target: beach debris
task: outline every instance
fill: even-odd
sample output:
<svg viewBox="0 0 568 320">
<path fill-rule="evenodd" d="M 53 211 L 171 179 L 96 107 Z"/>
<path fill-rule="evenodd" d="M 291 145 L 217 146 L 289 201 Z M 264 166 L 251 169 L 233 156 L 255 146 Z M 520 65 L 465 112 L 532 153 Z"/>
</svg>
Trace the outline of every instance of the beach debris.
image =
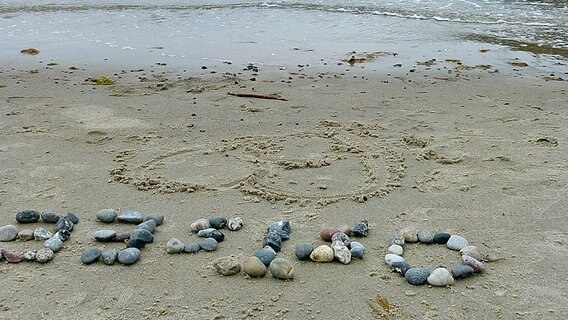
<svg viewBox="0 0 568 320">
<path fill-rule="evenodd" d="M 221 257 L 214 260 L 213 265 L 218 274 L 225 276 L 235 275 L 241 271 L 241 266 L 239 262 L 235 257 L 231 256 L 227 257 Z"/>
<path fill-rule="evenodd" d="M 295 270 L 291 262 L 286 259 L 282 258 L 276 258 L 269 264 L 269 269 L 273 277 L 284 280 L 293 280 L 296 274 Z"/>
<path fill-rule="evenodd" d="M 240 97 L 256 98 L 263 99 L 275 100 L 284 101 L 288 101 L 287 99 L 281 96 L 281 94 L 277 93 L 271 94 L 251 93 L 244 93 L 228 92 L 228 95 Z"/>
<path fill-rule="evenodd" d="M 486 53 L 490 51 L 490 49 L 488 48 L 482 48 L 478 50 L 482 53 Z"/>
<path fill-rule="evenodd" d="M 267 268 L 265 264 L 257 257 L 255 256 L 251 256 L 253 257 L 250 257 L 244 262 L 243 269 L 244 272 L 251 277 L 264 277 L 267 272 Z"/>
<path fill-rule="evenodd" d="M 107 76 L 100 76 L 98 77 L 91 77 L 86 79 L 85 81 L 88 82 L 98 85 L 110 85 L 114 84 L 115 81 L 109 77 Z"/>
<path fill-rule="evenodd" d="M 542 76 L 541 78 L 546 81 L 565 81 L 562 77 L 553 75 L 545 75 L 547 76 Z"/>
<path fill-rule="evenodd" d="M 350 57 L 346 59 L 342 59 L 341 61 L 353 65 L 357 63 L 361 63 L 370 62 L 378 58 L 379 57 L 387 57 L 396 56 L 397 54 L 398 53 L 380 51 L 367 53 L 365 52 L 358 54 L 354 51 L 350 53 Z"/>
<path fill-rule="evenodd" d="M 27 48 L 20 50 L 20 53 L 27 55 L 37 55 L 41 52 L 37 49 L 33 48 Z"/>
<path fill-rule="evenodd" d="M 516 60 L 510 60 L 512 61 L 507 61 L 508 64 L 517 67 L 527 67 L 529 66 L 528 63 L 522 61 Z"/>
<path fill-rule="evenodd" d="M 436 64 L 437 62 L 437 60 L 435 59 L 431 59 L 423 61 L 418 61 L 417 63 L 418 65 L 431 66 Z"/>
</svg>

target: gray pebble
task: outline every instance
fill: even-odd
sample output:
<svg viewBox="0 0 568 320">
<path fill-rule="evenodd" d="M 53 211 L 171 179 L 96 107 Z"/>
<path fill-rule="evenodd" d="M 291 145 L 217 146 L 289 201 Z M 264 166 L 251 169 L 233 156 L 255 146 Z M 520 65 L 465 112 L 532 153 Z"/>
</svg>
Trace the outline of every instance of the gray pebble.
<svg viewBox="0 0 568 320">
<path fill-rule="evenodd" d="M 160 226 L 163 222 L 164 220 L 164 216 L 161 214 L 153 213 L 149 215 L 143 220 L 145 221 L 152 220 L 156 222 L 156 226 Z"/>
<path fill-rule="evenodd" d="M 426 244 L 434 242 L 433 241 L 433 235 L 431 232 L 422 230 L 417 232 L 418 241 L 422 243 L 426 243 Z"/>
<path fill-rule="evenodd" d="M 124 212 L 117 217 L 118 221 L 120 222 L 136 224 L 139 224 L 143 222 L 143 217 L 141 213 L 137 211 L 130 210 Z"/>
<path fill-rule="evenodd" d="M 295 248 L 295 253 L 296 257 L 300 260 L 305 260 L 309 259 L 310 255 L 314 248 L 312 244 L 310 243 L 298 243 Z"/>
<path fill-rule="evenodd" d="M 96 214 L 96 218 L 100 221 L 106 223 L 110 223 L 114 222 L 114 221 L 118 215 L 117 211 L 113 209 L 101 209 L 103 210 L 99 210 Z"/>
<path fill-rule="evenodd" d="M 141 253 L 139 249 L 131 247 L 132 248 L 127 248 L 120 251 L 118 254 L 117 258 L 119 262 L 126 265 L 130 265 L 133 264 L 139 260 Z"/>
<path fill-rule="evenodd" d="M 171 254 L 172 253 L 179 253 L 183 251 L 184 249 L 184 245 L 180 240 L 173 238 L 171 238 L 167 243 L 166 251 Z"/>
<path fill-rule="evenodd" d="M 60 236 L 53 236 L 53 237 L 45 241 L 43 245 L 44 247 L 49 249 L 53 251 L 53 252 L 57 252 L 61 249 L 63 245 L 63 241 L 58 237 Z"/>
<path fill-rule="evenodd" d="M 154 241 L 154 237 L 151 232 L 145 229 L 134 229 L 136 230 L 132 231 L 130 238 L 130 240 L 137 239 L 144 241 L 146 243 L 151 243 Z"/>
<path fill-rule="evenodd" d="M 213 238 L 206 238 L 206 239 L 200 242 L 199 244 L 202 249 L 206 251 L 215 251 L 218 247 L 218 242 Z"/>
<path fill-rule="evenodd" d="M 420 285 L 425 284 L 430 273 L 428 269 L 423 267 L 414 267 L 416 268 L 411 268 L 406 271 L 405 276 L 406 281 L 410 284 L 415 285 Z"/>
<path fill-rule="evenodd" d="M 40 214 L 40 215 L 43 222 L 51 224 L 55 224 L 60 218 L 61 217 L 57 214 L 52 212 L 46 211 L 45 211 Z"/>
<path fill-rule="evenodd" d="M 104 242 L 108 242 L 113 241 L 116 235 L 116 231 L 112 230 L 99 230 L 95 232 L 94 231 L 93 238 L 97 241 Z"/>
<path fill-rule="evenodd" d="M 144 240 L 135 238 L 130 238 L 127 242 L 126 248 L 136 248 L 140 250 L 144 248 L 146 244 L 146 243 Z"/>
<path fill-rule="evenodd" d="M 465 265 L 458 265 L 454 267 L 453 267 L 451 271 L 452 275 L 455 279 L 465 278 L 470 276 L 474 274 L 474 270 L 471 266 Z"/>
<path fill-rule="evenodd" d="M 437 244 L 446 244 L 448 240 L 449 240 L 451 236 L 449 233 L 443 232 L 439 232 L 433 235 L 433 242 Z"/>
<path fill-rule="evenodd" d="M 101 252 L 100 248 L 96 247 L 90 247 L 86 249 L 85 249 L 81 255 L 81 262 L 85 264 L 90 264 L 96 261 L 100 258 L 101 254 Z"/>
<path fill-rule="evenodd" d="M 18 228 L 13 225 L 6 225 L 1 227 L 0 228 L 0 241 L 2 242 L 11 241 L 15 240 L 18 235 Z"/>
<path fill-rule="evenodd" d="M 37 241 L 42 241 L 50 239 L 53 235 L 52 233 L 41 227 L 39 227 L 34 230 L 34 239 Z"/>
<path fill-rule="evenodd" d="M 260 259 L 265 265 L 265 266 L 269 266 L 271 262 L 276 256 L 276 252 L 270 247 L 265 247 L 255 251 L 253 255 Z"/>
<path fill-rule="evenodd" d="M 389 246 L 395 244 L 401 246 L 403 246 L 405 243 L 404 237 L 403 236 L 398 234 L 393 234 L 395 235 L 392 235 L 389 242 Z"/>
<path fill-rule="evenodd" d="M 112 265 L 116 262 L 118 255 L 118 251 L 114 249 L 109 249 L 104 251 L 103 251 L 100 258 L 102 262 L 106 264 L 107 265 Z"/>
<path fill-rule="evenodd" d="M 154 233 L 157 226 L 156 222 L 153 220 L 147 220 L 137 226 L 137 229 L 144 229 L 148 231 L 153 234 Z"/>
<path fill-rule="evenodd" d="M 197 253 L 201 248 L 200 244 L 196 242 L 192 242 L 194 243 L 186 243 L 184 246 L 183 252 L 188 253 Z"/>
<path fill-rule="evenodd" d="M 16 215 L 16 221 L 20 223 L 33 223 L 37 222 L 40 218 L 40 214 L 38 211 L 32 210 L 23 210 Z"/>
<path fill-rule="evenodd" d="M 36 252 L 35 258 L 35 262 L 36 261 L 40 263 L 45 263 L 53 259 L 54 255 L 54 251 L 48 248 L 42 248 Z"/>
</svg>

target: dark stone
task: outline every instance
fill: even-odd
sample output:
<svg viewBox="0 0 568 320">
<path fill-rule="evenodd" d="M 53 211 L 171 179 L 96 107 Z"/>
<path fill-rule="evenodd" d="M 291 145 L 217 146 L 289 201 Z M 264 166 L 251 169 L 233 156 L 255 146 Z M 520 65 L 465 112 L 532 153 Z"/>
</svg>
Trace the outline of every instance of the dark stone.
<svg viewBox="0 0 568 320">
<path fill-rule="evenodd" d="M 456 279 L 465 278 L 470 276 L 474 274 L 475 270 L 470 266 L 466 265 L 458 265 L 451 269 L 452 276 Z"/>
<path fill-rule="evenodd" d="M 351 232 L 353 236 L 362 237 L 367 237 L 368 235 L 369 229 L 367 220 L 363 220 L 361 221 L 356 223 L 352 229 Z"/>
<path fill-rule="evenodd" d="M 447 243 L 451 236 L 449 233 L 444 232 L 441 232 L 434 234 L 433 241 L 434 243 L 439 244 L 445 244 Z"/>
<path fill-rule="evenodd" d="M 85 249 L 81 255 L 81 262 L 85 264 L 90 264 L 96 261 L 100 258 L 101 254 L 101 252 L 100 248 L 96 247 L 90 247 L 86 249 Z"/>
<path fill-rule="evenodd" d="M 223 233 L 221 231 L 217 230 L 213 230 L 205 235 L 206 238 L 212 238 L 216 240 L 217 242 L 221 242 L 223 241 L 225 237 Z"/>
<path fill-rule="evenodd" d="M 393 262 L 391 265 L 391 271 L 394 272 L 401 274 L 403 276 L 405 276 L 406 272 L 411 268 L 410 264 L 405 261 L 401 261 L 397 262 Z"/>
<path fill-rule="evenodd" d="M 160 214 L 154 213 L 149 215 L 144 219 L 144 221 L 153 220 L 155 221 L 157 226 L 159 226 L 163 223 L 164 219 L 164 216 Z"/>
<path fill-rule="evenodd" d="M 282 220 L 277 222 L 273 223 L 268 227 L 267 234 L 273 232 L 275 232 L 280 236 L 281 240 L 285 240 L 289 239 L 289 235 L 291 231 L 291 226 L 289 221 L 285 220 Z"/>
<path fill-rule="evenodd" d="M 269 266 L 271 262 L 276 256 L 276 255 L 275 251 L 269 248 L 263 248 L 254 252 L 254 256 L 255 256 L 260 259 L 265 266 Z"/>
<path fill-rule="evenodd" d="M 127 248 L 136 248 L 140 250 L 141 249 L 145 247 L 146 243 L 146 242 L 140 239 L 136 239 L 132 238 L 128 240 L 127 244 Z"/>
<path fill-rule="evenodd" d="M 71 235 L 71 232 L 65 229 L 61 229 L 57 231 L 55 235 L 59 237 L 63 242 L 67 241 Z"/>
<path fill-rule="evenodd" d="M 60 218 L 61 217 L 57 214 L 52 212 L 48 212 L 46 211 L 41 213 L 41 219 L 44 223 L 55 224 Z"/>
<path fill-rule="evenodd" d="M 209 222 L 211 227 L 217 229 L 223 229 L 227 224 L 227 220 L 226 218 L 221 216 L 217 216 L 210 219 Z"/>
<path fill-rule="evenodd" d="M 145 242 L 146 243 L 152 243 L 154 240 L 154 236 L 148 230 L 144 229 L 136 229 L 131 233 L 130 238 L 130 240 L 141 240 Z"/>
<path fill-rule="evenodd" d="M 72 213 L 67 213 L 67 216 L 66 214 L 65 218 L 70 221 L 74 224 L 78 224 L 79 222 L 79 218 L 75 215 Z"/>
<path fill-rule="evenodd" d="M 118 242 L 122 242 L 126 241 L 131 238 L 129 237 L 131 236 L 130 233 L 126 232 L 120 232 L 122 233 L 117 233 L 113 241 Z"/>
<path fill-rule="evenodd" d="M 116 231 L 112 230 L 99 230 L 95 232 L 93 236 L 96 241 L 104 242 L 108 242 L 113 241 L 116 235 Z"/>
<path fill-rule="evenodd" d="M 269 246 L 274 249 L 274 251 L 278 252 L 281 250 L 282 244 L 282 239 L 279 234 L 278 231 L 274 230 L 269 230 L 269 231 L 263 240 L 263 244 L 262 242 L 263 247 L 265 246 Z"/>
<path fill-rule="evenodd" d="M 295 253 L 296 257 L 300 260 L 304 260 L 309 259 L 310 255 L 313 250 L 314 249 L 312 244 L 310 243 L 298 243 L 295 248 Z"/>
<path fill-rule="evenodd" d="M 23 210 L 16 215 L 16 218 L 17 222 L 22 223 L 33 223 L 37 222 L 40 218 L 40 214 L 38 211 L 32 210 Z"/>
<path fill-rule="evenodd" d="M 62 229 L 64 229 L 71 232 L 73 229 L 73 223 L 65 217 L 61 217 L 56 224 L 56 231 L 58 231 Z"/>
<path fill-rule="evenodd" d="M 147 220 L 137 226 L 137 229 L 144 229 L 148 231 L 153 234 L 154 233 L 157 226 L 156 222 L 153 220 Z"/>
</svg>

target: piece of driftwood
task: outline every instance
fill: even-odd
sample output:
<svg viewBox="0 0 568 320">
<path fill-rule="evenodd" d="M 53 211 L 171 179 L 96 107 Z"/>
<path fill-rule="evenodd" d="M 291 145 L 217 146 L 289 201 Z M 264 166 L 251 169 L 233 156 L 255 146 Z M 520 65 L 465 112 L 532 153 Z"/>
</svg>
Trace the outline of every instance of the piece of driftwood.
<svg viewBox="0 0 568 320">
<path fill-rule="evenodd" d="M 274 100 L 287 101 L 287 99 L 282 97 L 278 94 L 270 94 L 250 93 L 238 93 L 228 92 L 229 95 L 240 97 L 247 97 L 252 98 L 267 99 Z"/>
</svg>

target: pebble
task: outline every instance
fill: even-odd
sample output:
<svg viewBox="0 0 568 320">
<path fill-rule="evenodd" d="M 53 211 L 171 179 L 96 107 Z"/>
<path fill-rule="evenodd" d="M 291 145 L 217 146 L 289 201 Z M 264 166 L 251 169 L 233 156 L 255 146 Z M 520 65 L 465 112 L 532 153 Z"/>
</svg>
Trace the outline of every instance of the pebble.
<svg viewBox="0 0 568 320">
<path fill-rule="evenodd" d="M 423 267 L 415 267 L 407 270 L 404 276 L 405 276 L 406 281 L 410 284 L 415 285 L 421 285 L 426 283 L 430 273 L 428 269 Z"/>
<path fill-rule="evenodd" d="M 41 263 L 45 263 L 53 259 L 54 255 L 54 251 L 49 248 L 42 248 L 36 252 L 35 259 L 37 262 Z"/>
<path fill-rule="evenodd" d="M 347 236 L 351 236 L 352 232 L 352 231 L 349 225 L 345 224 L 340 226 L 337 229 L 342 232 L 346 234 Z"/>
<path fill-rule="evenodd" d="M 50 239 L 53 235 L 52 233 L 41 227 L 39 227 L 35 229 L 33 234 L 36 241 L 42 241 Z"/>
<path fill-rule="evenodd" d="M 326 245 L 320 245 L 314 249 L 310 255 L 310 259 L 313 261 L 318 262 L 329 262 L 333 261 L 334 257 L 334 252 L 332 248 L 330 246 Z"/>
<path fill-rule="evenodd" d="M 153 213 L 149 215 L 143 220 L 145 221 L 152 220 L 156 222 L 156 226 L 160 226 L 162 223 L 163 225 L 164 217 L 162 214 L 155 213 Z"/>
<path fill-rule="evenodd" d="M 232 256 L 228 256 L 230 257 L 222 257 L 218 258 L 213 261 L 213 265 L 216 270 L 220 275 L 227 276 L 233 275 L 239 273 L 241 270 L 241 266 L 238 260 Z"/>
<path fill-rule="evenodd" d="M 227 223 L 227 228 L 232 231 L 239 231 L 244 225 L 242 218 L 238 217 L 233 217 L 229 219 Z"/>
<path fill-rule="evenodd" d="M 273 277 L 284 280 L 290 280 L 294 279 L 296 273 L 291 262 L 286 259 L 282 258 L 276 258 L 269 264 L 269 269 Z"/>
<path fill-rule="evenodd" d="M 136 224 L 139 224 L 143 222 L 143 217 L 141 213 L 137 211 L 131 210 L 124 212 L 117 217 L 118 221 L 120 222 Z"/>
<path fill-rule="evenodd" d="M 400 233 L 405 240 L 405 242 L 412 243 L 418 242 L 418 238 L 417 233 L 415 228 L 410 227 L 406 227 L 401 230 Z"/>
<path fill-rule="evenodd" d="M 213 238 L 218 241 L 216 242 L 221 242 L 223 241 L 225 236 L 224 235 L 222 232 L 214 228 L 208 228 L 206 229 L 201 230 L 196 234 L 200 237 L 211 238 Z"/>
<path fill-rule="evenodd" d="M 174 253 L 179 253 L 183 251 L 185 246 L 184 245 L 180 240 L 173 238 L 171 238 L 167 243 L 166 251 L 171 254 Z"/>
<path fill-rule="evenodd" d="M 396 262 L 400 262 L 405 261 L 404 258 L 398 255 L 394 254 L 389 254 L 385 255 L 385 261 L 387 265 L 392 266 L 392 264 Z"/>
<path fill-rule="evenodd" d="M 361 221 L 356 223 L 352 229 L 351 231 L 353 236 L 360 237 L 367 237 L 369 231 L 368 222 L 367 220 L 363 220 Z"/>
<path fill-rule="evenodd" d="M 433 235 L 433 242 L 437 244 L 446 244 L 448 240 L 449 240 L 451 236 L 449 233 L 444 232 L 440 232 Z"/>
<path fill-rule="evenodd" d="M 397 255 L 402 256 L 404 251 L 403 247 L 399 245 L 394 244 L 390 246 L 389 245 L 388 252 L 389 254 L 393 254 Z"/>
<path fill-rule="evenodd" d="M 96 261 L 100 258 L 101 254 L 101 249 L 97 247 L 90 247 L 86 249 L 85 249 L 81 255 L 81 262 L 85 264 L 90 264 Z"/>
<path fill-rule="evenodd" d="M 104 242 L 108 242 L 113 241 L 116 235 L 116 231 L 112 230 L 99 230 L 95 232 L 94 231 L 93 238 L 97 241 Z"/>
<path fill-rule="evenodd" d="M 477 260 L 481 260 L 483 257 L 479 252 L 477 247 L 475 246 L 465 246 L 460 250 L 460 254 L 462 255 L 466 255 L 474 258 Z"/>
<path fill-rule="evenodd" d="M 344 264 L 349 264 L 351 261 L 351 252 L 347 247 L 342 241 L 334 241 L 331 246 L 331 249 L 332 247 L 334 253 L 334 257 L 339 261 Z"/>
<path fill-rule="evenodd" d="M 35 250 L 29 250 L 24 253 L 23 258 L 26 261 L 31 262 L 36 260 L 37 251 Z"/>
<path fill-rule="evenodd" d="M 348 236 L 343 232 L 340 231 L 336 233 L 331 237 L 331 241 L 332 243 L 338 241 L 339 241 L 346 245 L 348 245 L 350 242 L 349 236 Z"/>
<path fill-rule="evenodd" d="M 129 265 L 133 264 L 139 260 L 141 253 L 139 249 L 137 248 L 129 247 L 131 248 L 127 248 L 120 251 L 117 256 L 117 260 L 121 263 L 125 265 Z"/>
<path fill-rule="evenodd" d="M 56 231 L 58 231 L 62 229 L 64 229 L 68 231 L 72 231 L 73 229 L 74 223 L 69 220 L 65 217 L 61 217 L 56 224 Z"/>
<path fill-rule="evenodd" d="M 60 229 L 62 230 L 59 230 L 53 235 L 58 237 L 63 241 L 67 241 L 71 235 L 71 232 L 65 229 Z"/>
<path fill-rule="evenodd" d="M 17 235 L 17 238 L 23 241 L 27 241 L 35 239 L 34 238 L 34 231 L 30 229 L 26 229 L 19 231 Z"/>
<path fill-rule="evenodd" d="M 451 272 L 447 269 L 443 267 L 439 267 L 435 269 L 434 269 L 428 277 L 427 279 L 427 283 L 433 286 L 436 286 L 441 287 L 450 285 L 454 283 L 454 279 Z"/>
<path fill-rule="evenodd" d="M 198 231 L 203 230 L 211 227 L 208 220 L 206 219 L 199 219 L 194 222 L 190 224 L 190 230 L 195 233 L 200 232 Z"/>
<path fill-rule="evenodd" d="M 184 245 L 184 249 L 183 252 L 188 253 L 196 253 L 201 250 L 200 244 L 196 242 L 192 242 L 194 243 L 187 243 Z"/>
<path fill-rule="evenodd" d="M 140 250 L 144 248 L 146 244 L 146 243 L 144 240 L 140 239 L 131 238 L 127 241 L 126 246 L 128 248 L 136 248 Z"/>
<path fill-rule="evenodd" d="M 104 264 L 108 265 L 112 265 L 116 262 L 118 255 L 118 251 L 114 249 L 110 249 L 103 251 L 101 254 L 100 259 Z"/>
<path fill-rule="evenodd" d="M 3 249 L 2 251 L 2 255 L 7 262 L 12 263 L 18 263 L 22 261 L 23 260 L 24 252 L 19 251 L 17 250 Z"/>
<path fill-rule="evenodd" d="M 115 242 L 123 242 L 128 240 L 129 238 L 130 240 L 130 233 L 128 232 L 120 232 L 119 234 L 118 232 L 113 240 Z"/>
<path fill-rule="evenodd" d="M 206 238 L 206 239 L 200 242 L 199 244 L 202 249 L 206 251 L 215 251 L 218 247 L 218 242 L 213 238 Z"/>
<path fill-rule="evenodd" d="M 462 264 L 472 267 L 475 273 L 480 273 L 484 271 L 485 267 L 483 263 L 472 257 L 465 255 L 461 256 Z"/>
<path fill-rule="evenodd" d="M 393 234 L 395 235 L 392 235 L 389 241 L 389 246 L 394 244 L 402 246 L 405 244 L 405 240 L 403 236 L 398 234 Z"/>
<path fill-rule="evenodd" d="M 96 218 L 100 221 L 104 223 L 113 223 L 118 215 L 118 212 L 114 209 L 101 209 L 103 210 L 99 210 L 96 214 Z"/>
<path fill-rule="evenodd" d="M 365 248 L 361 243 L 354 241 L 353 240 L 350 244 L 350 249 L 352 258 L 363 259 L 364 257 L 365 252 Z"/>
<path fill-rule="evenodd" d="M 331 241 L 332 236 L 336 233 L 341 231 L 338 228 L 334 227 L 328 227 L 323 229 L 322 229 L 320 233 L 320 238 L 325 241 Z"/>
<path fill-rule="evenodd" d="M 15 240 L 18 235 L 18 230 L 16 226 L 12 225 L 7 225 L 0 227 L 0 241 L 3 242 L 11 241 Z"/>
<path fill-rule="evenodd" d="M 146 243 L 151 243 L 154 241 L 154 237 L 151 232 L 145 229 L 137 229 L 133 230 L 130 236 L 130 240 L 141 240 L 145 242 Z"/>
<path fill-rule="evenodd" d="M 219 229 L 224 229 L 227 224 L 227 220 L 225 217 L 219 216 L 217 216 L 210 219 L 209 218 L 209 223 L 212 228 Z"/>
<path fill-rule="evenodd" d="M 269 246 L 272 248 L 277 252 L 281 251 L 282 243 L 282 239 L 279 233 L 275 230 L 269 230 L 267 234 L 265 236 L 262 243 L 263 247 L 265 246 Z"/>
<path fill-rule="evenodd" d="M 455 279 L 459 279 L 468 277 L 474 274 L 474 269 L 468 265 L 456 265 L 458 266 L 453 267 L 451 271 L 452 275 Z"/>
<path fill-rule="evenodd" d="M 79 219 L 75 214 L 71 213 L 67 213 L 67 216 L 66 214 L 65 218 L 70 221 L 74 224 L 78 224 L 79 223 Z"/>
<path fill-rule="evenodd" d="M 266 246 L 266 247 L 256 250 L 253 255 L 254 256 L 261 260 L 265 266 L 269 266 L 272 260 L 276 257 L 276 253 L 274 249 L 270 246 Z"/>
<path fill-rule="evenodd" d="M 295 249 L 295 253 L 296 257 L 300 260 L 305 260 L 309 258 L 311 253 L 314 249 L 312 244 L 310 243 L 297 243 Z"/>
<path fill-rule="evenodd" d="M 291 230 L 291 225 L 289 221 L 287 220 L 283 220 L 272 223 L 269 227 L 268 226 L 267 233 L 271 232 L 275 232 L 280 236 L 281 240 L 285 240 L 289 239 Z"/>
<path fill-rule="evenodd" d="M 395 262 L 391 264 L 391 271 L 394 272 L 401 274 L 403 276 L 405 276 L 406 273 L 411 267 L 409 263 L 405 261 L 400 261 L 402 262 Z"/>
<path fill-rule="evenodd" d="M 155 232 L 157 225 L 155 221 L 153 220 L 147 220 L 136 226 L 137 229 L 144 229 L 148 231 L 153 234 Z"/>
<path fill-rule="evenodd" d="M 447 242 L 446 245 L 449 249 L 458 251 L 465 247 L 469 245 L 469 242 L 464 238 L 458 235 L 451 235 L 451 236 Z"/>
<path fill-rule="evenodd" d="M 244 262 L 243 269 L 246 274 L 252 277 L 263 277 L 267 272 L 267 268 L 265 264 L 257 257 L 255 256 L 251 256 L 253 257 L 250 257 Z"/>
<path fill-rule="evenodd" d="M 63 241 L 61 240 L 59 236 L 53 236 L 53 237 L 45 241 L 43 245 L 44 247 L 49 249 L 53 251 L 53 252 L 57 252 L 61 249 L 63 245 Z"/>
<path fill-rule="evenodd" d="M 52 212 L 46 211 L 45 211 L 40 214 L 41 219 L 44 223 L 55 224 L 60 218 L 61 217 L 57 214 Z"/>
<path fill-rule="evenodd" d="M 20 223 L 33 223 L 37 222 L 40 218 L 40 213 L 34 210 L 23 210 L 16 215 L 16 221 Z"/>
<path fill-rule="evenodd" d="M 418 241 L 422 243 L 428 244 L 433 242 L 433 238 L 434 236 L 431 232 L 423 230 L 417 232 Z"/>
</svg>

